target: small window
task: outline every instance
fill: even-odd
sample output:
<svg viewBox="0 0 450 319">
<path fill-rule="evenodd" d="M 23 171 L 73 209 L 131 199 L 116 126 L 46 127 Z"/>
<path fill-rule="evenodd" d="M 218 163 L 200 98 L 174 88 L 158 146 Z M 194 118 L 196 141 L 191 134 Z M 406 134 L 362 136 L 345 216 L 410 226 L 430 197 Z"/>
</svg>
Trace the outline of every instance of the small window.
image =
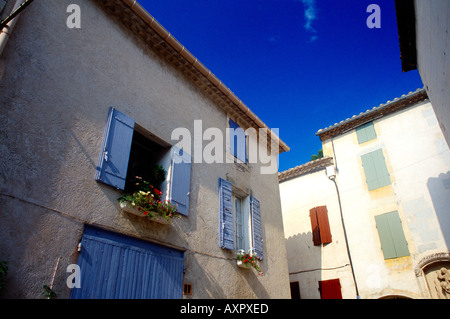
<svg viewBox="0 0 450 319">
<path fill-rule="evenodd" d="M 192 295 L 192 284 L 184 284 L 183 295 Z"/>
<path fill-rule="evenodd" d="M 299 283 L 298 281 L 294 282 L 290 282 L 290 285 L 291 299 L 301 299 Z"/>
<path fill-rule="evenodd" d="M 328 217 L 327 210 L 326 206 L 321 206 L 310 209 L 310 217 L 312 229 L 312 237 L 314 245 L 328 244 L 332 242 L 332 237 L 330 229 Z"/>
<path fill-rule="evenodd" d="M 377 150 L 361 156 L 362 164 L 363 166 L 369 191 L 383 187 L 391 184 L 390 176 L 388 171 L 382 149 Z"/>
<path fill-rule="evenodd" d="M 375 139 L 377 136 L 375 131 L 373 122 L 369 122 L 369 123 L 364 124 L 357 128 L 356 127 L 356 131 L 358 139 L 359 144 Z"/>
<path fill-rule="evenodd" d="M 231 119 L 229 120 L 230 144 L 230 153 L 235 157 L 244 163 L 247 163 L 247 145 L 245 131 L 236 123 Z"/>
<path fill-rule="evenodd" d="M 384 259 L 389 259 L 401 257 L 408 256 L 410 255 L 407 242 L 404 233 L 399 215 L 397 211 L 392 212 L 375 216 L 377 230 L 378 232 L 382 250 L 384 255 Z"/>
</svg>

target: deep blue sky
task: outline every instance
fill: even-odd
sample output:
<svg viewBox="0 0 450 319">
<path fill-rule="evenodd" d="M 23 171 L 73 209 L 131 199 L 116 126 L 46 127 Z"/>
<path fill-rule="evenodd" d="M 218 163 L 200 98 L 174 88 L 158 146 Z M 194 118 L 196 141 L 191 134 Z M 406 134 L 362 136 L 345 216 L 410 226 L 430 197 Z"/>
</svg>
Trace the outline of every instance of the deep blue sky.
<svg viewBox="0 0 450 319">
<path fill-rule="evenodd" d="M 243 101 L 257 116 L 271 128 L 279 128 L 280 138 L 289 145 L 291 150 L 280 155 L 279 171 L 284 170 L 307 162 L 321 147 L 320 139 L 314 134 L 319 130 L 399 96 L 422 87 L 422 82 L 417 71 L 402 73 L 397 28 L 395 14 L 394 0 L 346 0 L 342 1 L 322 0 L 163 0 L 140 0 L 139 3 Z M 365 23 L 370 14 L 366 12 L 367 6 L 374 3 L 381 7 L 381 28 L 369 29 Z"/>
</svg>

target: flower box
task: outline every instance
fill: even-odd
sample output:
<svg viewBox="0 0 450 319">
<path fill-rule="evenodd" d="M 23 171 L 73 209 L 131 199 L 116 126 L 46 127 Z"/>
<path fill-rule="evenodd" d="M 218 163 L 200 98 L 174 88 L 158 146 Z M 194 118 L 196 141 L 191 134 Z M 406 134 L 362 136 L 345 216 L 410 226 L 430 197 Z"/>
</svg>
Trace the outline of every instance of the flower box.
<svg viewBox="0 0 450 319">
<path fill-rule="evenodd" d="M 242 261 L 241 260 L 237 260 L 237 266 L 241 268 L 248 269 L 249 269 L 249 268 L 248 264 L 246 264 Z"/>
<path fill-rule="evenodd" d="M 144 215 L 143 211 L 136 208 L 127 202 L 119 202 L 120 207 L 122 211 L 141 217 L 146 217 L 150 219 L 150 221 L 158 223 L 163 225 L 167 225 L 171 223 L 165 218 L 156 214 L 153 211 L 154 216 L 152 217 Z"/>
</svg>

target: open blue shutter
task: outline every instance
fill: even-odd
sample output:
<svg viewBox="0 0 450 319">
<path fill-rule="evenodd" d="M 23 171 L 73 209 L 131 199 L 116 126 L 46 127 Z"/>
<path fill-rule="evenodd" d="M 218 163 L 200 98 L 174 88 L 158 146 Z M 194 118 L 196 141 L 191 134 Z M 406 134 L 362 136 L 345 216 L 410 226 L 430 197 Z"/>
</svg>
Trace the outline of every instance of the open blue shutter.
<svg viewBox="0 0 450 319">
<path fill-rule="evenodd" d="M 227 249 L 234 250 L 234 232 L 233 225 L 232 202 L 232 187 L 231 183 L 223 179 L 219 178 L 219 206 L 220 204 L 219 213 L 220 216 L 219 221 L 219 234 L 220 248 Z"/>
<path fill-rule="evenodd" d="M 253 246 L 256 253 L 260 258 L 262 261 L 263 257 L 263 247 L 262 228 L 260 208 L 260 203 L 258 199 L 257 200 L 254 196 L 250 196 L 250 204 L 252 219 L 253 242 Z"/>
<path fill-rule="evenodd" d="M 134 120 L 113 108 L 110 106 L 108 117 L 107 125 L 104 133 L 103 142 L 96 173 L 95 179 L 119 189 L 124 190 L 126 179 L 129 159 L 135 123 Z"/>
<path fill-rule="evenodd" d="M 191 158 L 190 154 L 186 153 L 181 149 L 174 147 L 173 152 L 172 163 L 172 167 L 170 196 L 170 200 L 172 204 L 176 204 L 178 212 L 183 215 L 188 216 L 189 214 L 189 204 L 190 188 L 191 166 Z"/>
</svg>

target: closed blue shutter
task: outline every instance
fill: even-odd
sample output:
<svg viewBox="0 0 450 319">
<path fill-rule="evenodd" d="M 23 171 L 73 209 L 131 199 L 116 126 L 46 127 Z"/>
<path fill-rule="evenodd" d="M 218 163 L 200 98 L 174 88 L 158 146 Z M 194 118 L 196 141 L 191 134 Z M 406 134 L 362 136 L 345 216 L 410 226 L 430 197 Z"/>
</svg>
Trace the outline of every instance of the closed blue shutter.
<svg viewBox="0 0 450 319">
<path fill-rule="evenodd" d="M 232 187 L 231 183 L 225 180 L 220 178 L 219 181 L 219 220 L 219 242 L 220 248 L 234 250 L 234 233 L 233 224 L 232 201 Z"/>
<path fill-rule="evenodd" d="M 82 239 L 81 251 L 78 259 L 81 275 L 81 288 L 72 288 L 70 297 L 74 299 L 177 299 L 182 298 L 183 275 L 184 265 L 184 253 L 181 251 L 90 226 L 86 226 Z"/>
<path fill-rule="evenodd" d="M 95 179 L 119 189 L 124 190 L 126 179 L 134 128 L 135 121 L 110 106 L 108 117 L 108 119 L 104 134 L 102 147 L 97 168 Z"/>
<path fill-rule="evenodd" d="M 231 154 L 243 162 L 247 163 L 246 144 L 246 140 L 245 131 L 236 123 L 230 119 L 229 121 L 230 131 L 230 150 Z"/>
<path fill-rule="evenodd" d="M 190 188 L 191 166 L 191 158 L 190 154 L 186 153 L 181 149 L 174 147 L 173 151 L 172 166 L 171 182 L 170 199 L 171 203 L 177 205 L 178 212 L 183 215 L 188 216 L 189 214 L 189 204 Z"/>
<path fill-rule="evenodd" d="M 250 204 L 252 219 L 253 242 L 253 246 L 256 253 L 260 258 L 262 261 L 263 257 L 263 247 L 262 228 L 260 208 L 260 203 L 258 199 L 257 200 L 254 196 L 250 196 Z"/>
</svg>

